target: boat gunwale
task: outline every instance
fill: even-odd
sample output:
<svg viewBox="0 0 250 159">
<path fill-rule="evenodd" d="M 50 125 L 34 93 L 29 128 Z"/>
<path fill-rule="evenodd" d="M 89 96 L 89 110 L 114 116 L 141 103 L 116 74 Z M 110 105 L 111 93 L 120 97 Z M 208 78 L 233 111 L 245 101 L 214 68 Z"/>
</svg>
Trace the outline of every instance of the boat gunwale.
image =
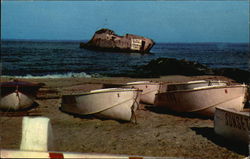
<svg viewBox="0 0 250 159">
<path fill-rule="evenodd" d="M 186 89 L 179 90 L 175 90 L 169 91 L 158 93 L 156 95 L 160 94 L 169 93 L 173 93 L 186 92 L 199 91 L 213 89 L 217 89 L 230 88 L 243 87 L 247 88 L 247 85 L 243 84 L 241 85 L 232 85 L 220 86 L 216 85 L 218 86 L 213 86 L 199 87 L 191 89 L 188 89 L 184 90 Z"/>
<path fill-rule="evenodd" d="M 190 81 L 178 83 L 178 82 L 171 83 L 163 82 L 163 84 L 172 85 L 186 85 L 197 84 L 206 83 L 213 82 L 224 83 L 228 84 L 231 82 L 227 81 L 213 80 L 197 80 L 195 81 Z"/>
<path fill-rule="evenodd" d="M 76 94 L 72 93 L 74 94 L 68 94 L 62 95 L 62 97 L 65 96 L 63 97 L 70 96 L 82 96 L 96 94 L 104 93 L 111 92 L 120 92 L 133 91 L 142 92 L 142 90 L 132 88 L 128 88 L 123 90 L 122 89 L 108 90 L 104 91 L 90 92 L 74 93 Z"/>
<path fill-rule="evenodd" d="M 129 82 L 123 85 L 125 86 L 138 85 L 160 85 L 164 82 L 159 82 L 145 81 L 137 81 L 137 83 L 135 82 Z"/>
</svg>

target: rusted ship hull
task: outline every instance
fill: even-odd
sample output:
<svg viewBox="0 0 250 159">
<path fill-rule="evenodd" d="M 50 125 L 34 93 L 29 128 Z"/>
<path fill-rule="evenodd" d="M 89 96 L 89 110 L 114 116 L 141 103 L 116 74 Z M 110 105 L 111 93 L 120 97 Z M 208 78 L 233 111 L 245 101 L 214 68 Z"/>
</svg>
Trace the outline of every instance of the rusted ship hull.
<svg viewBox="0 0 250 159">
<path fill-rule="evenodd" d="M 151 51 L 150 50 L 154 45 L 155 44 L 153 40 L 148 38 L 131 34 L 127 34 L 124 36 L 120 36 L 115 34 L 114 31 L 107 29 L 101 29 L 97 31 L 96 31 L 94 35 L 91 40 L 86 43 L 80 43 L 80 48 L 105 51 L 118 52 L 131 52 L 148 53 Z"/>
</svg>

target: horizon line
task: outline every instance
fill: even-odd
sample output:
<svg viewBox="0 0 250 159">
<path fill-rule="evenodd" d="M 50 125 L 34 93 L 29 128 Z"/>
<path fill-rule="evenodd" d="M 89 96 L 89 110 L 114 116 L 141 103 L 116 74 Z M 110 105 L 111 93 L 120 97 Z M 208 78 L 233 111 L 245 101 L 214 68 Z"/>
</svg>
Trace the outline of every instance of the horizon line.
<svg viewBox="0 0 250 159">
<path fill-rule="evenodd" d="M 90 40 L 79 40 L 69 39 L 71 40 L 67 39 L 59 39 L 61 40 L 55 39 L 6 39 L 8 38 L 4 39 L 1 38 L 1 41 L 36 41 L 40 42 L 38 41 L 43 42 L 47 41 L 54 42 L 86 42 Z M 182 41 L 176 42 L 165 41 L 163 42 L 164 41 L 160 41 L 155 43 L 225 43 L 240 44 L 245 44 L 250 43 L 250 41 L 248 42 L 225 42 L 215 41 L 211 42 L 213 41 L 207 42 L 198 42 L 200 41 L 188 42 L 183 41 L 181 42 Z"/>
</svg>

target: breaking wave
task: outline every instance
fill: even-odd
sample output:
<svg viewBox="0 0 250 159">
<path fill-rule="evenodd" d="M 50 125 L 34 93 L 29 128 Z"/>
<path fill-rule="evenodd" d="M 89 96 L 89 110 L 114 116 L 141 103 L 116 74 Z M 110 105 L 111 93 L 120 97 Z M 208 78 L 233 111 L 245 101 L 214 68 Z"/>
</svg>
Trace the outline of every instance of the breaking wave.
<svg viewBox="0 0 250 159">
<path fill-rule="evenodd" d="M 38 76 L 32 75 L 28 75 L 30 74 L 23 76 L 12 76 L 4 75 L 1 77 L 14 78 L 24 78 L 28 79 L 32 78 L 33 79 L 48 78 L 54 78 L 52 79 L 59 78 L 93 78 L 104 77 L 104 76 L 97 74 L 93 74 L 91 75 L 84 72 L 80 72 L 82 73 L 73 73 L 57 74 L 53 74 Z"/>
</svg>

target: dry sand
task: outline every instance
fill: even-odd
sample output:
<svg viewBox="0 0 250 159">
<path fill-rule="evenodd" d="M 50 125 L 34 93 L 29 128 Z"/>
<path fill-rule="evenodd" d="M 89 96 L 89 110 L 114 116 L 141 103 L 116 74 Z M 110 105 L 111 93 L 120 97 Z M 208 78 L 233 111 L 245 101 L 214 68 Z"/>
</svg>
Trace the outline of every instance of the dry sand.
<svg viewBox="0 0 250 159">
<path fill-rule="evenodd" d="M 178 76 L 166 76 L 161 78 L 149 79 L 115 78 L 82 78 L 48 79 L 22 79 L 22 80 L 45 83 L 46 85 L 39 93 L 36 101 L 39 105 L 35 109 L 41 112 L 42 116 L 50 117 L 52 125 L 54 136 L 55 151 L 64 151 L 71 152 L 121 154 L 167 157 L 176 157 L 212 159 L 218 158 L 222 159 L 241 158 L 248 156 L 248 146 L 232 142 L 219 136 L 214 133 L 212 119 L 204 119 L 194 116 L 186 116 L 174 113 L 164 109 L 157 109 L 149 105 L 143 105 L 144 109 L 136 111 L 137 120 L 137 124 L 126 122 L 121 122 L 113 120 L 104 120 L 93 118 L 75 117 L 71 115 L 61 112 L 59 108 L 61 103 L 61 95 L 70 93 L 102 88 L 102 84 L 107 83 L 123 83 L 131 81 L 146 80 L 174 82 L 178 82 L 201 79 L 214 79 L 231 80 L 224 77 L 214 76 L 198 76 L 194 77 Z M 21 127 L 22 117 L 9 117 L 1 116 L 0 123 L 1 125 L 0 138 L 1 149 L 19 149 L 21 138 Z M 11 79 L 6 78 L 1 78 L 3 82 Z"/>
</svg>

